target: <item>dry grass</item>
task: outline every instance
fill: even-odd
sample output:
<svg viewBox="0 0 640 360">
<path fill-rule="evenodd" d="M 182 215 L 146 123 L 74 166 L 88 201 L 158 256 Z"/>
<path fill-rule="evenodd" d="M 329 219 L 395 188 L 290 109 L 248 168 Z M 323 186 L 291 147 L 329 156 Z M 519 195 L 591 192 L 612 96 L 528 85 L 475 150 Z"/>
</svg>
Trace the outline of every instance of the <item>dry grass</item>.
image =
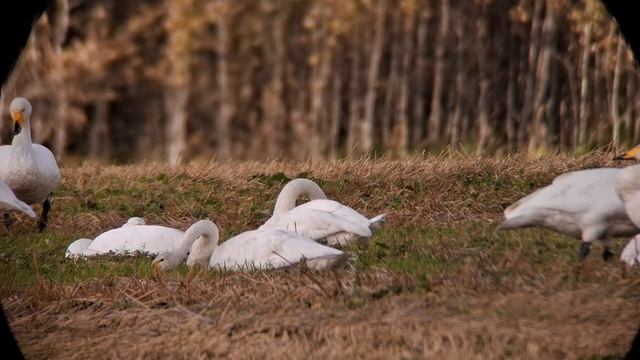
<svg viewBox="0 0 640 360">
<path fill-rule="evenodd" d="M 493 229 L 505 205 L 551 180 L 556 174 L 573 169 L 607 165 L 607 154 L 581 157 L 558 156 L 538 161 L 521 158 L 428 158 L 403 161 L 378 160 L 288 163 L 195 164 L 175 169 L 154 164 L 128 167 L 89 165 L 64 169 L 64 182 L 56 194 L 51 227 L 44 235 L 32 234 L 33 222 L 20 222 L 15 233 L 4 237 L 0 248 L 3 303 L 25 354 L 31 358 L 201 358 L 219 356 L 238 358 L 321 358 L 330 357 L 417 358 L 592 358 L 624 355 L 640 320 L 638 274 L 623 279 L 617 266 L 603 264 L 597 256 L 590 257 L 578 279 L 575 272 L 576 241 L 540 231 L 496 233 Z M 266 219 L 285 177 L 308 176 L 320 182 L 329 195 L 368 214 L 390 213 L 386 228 L 369 244 L 354 249 L 357 271 L 341 270 L 320 275 L 303 270 L 241 274 L 204 273 L 191 284 L 182 283 L 184 269 L 166 275 L 163 284 L 149 276 L 147 259 L 100 259 L 74 264 L 62 260 L 65 245 L 75 237 L 90 236 L 122 223 L 127 217 L 144 214 L 150 222 L 165 223 L 184 228 L 198 218 L 209 216 L 229 235 L 252 227 Z"/>
</svg>

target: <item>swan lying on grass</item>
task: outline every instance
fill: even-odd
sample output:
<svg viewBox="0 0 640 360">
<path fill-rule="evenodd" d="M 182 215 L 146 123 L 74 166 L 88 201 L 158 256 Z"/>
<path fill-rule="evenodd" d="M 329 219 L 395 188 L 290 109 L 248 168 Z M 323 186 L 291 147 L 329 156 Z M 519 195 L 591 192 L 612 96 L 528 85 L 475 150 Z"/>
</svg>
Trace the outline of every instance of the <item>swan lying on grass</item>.
<svg viewBox="0 0 640 360">
<path fill-rule="evenodd" d="M 177 247 L 180 243 L 184 234 L 182 231 L 172 228 L 158 225 L 146 225 L 144 219 L 135 217 L 129 219 L 122 227 L 110 230 L 99 235 L 94 240 L 86 239 L 80 239 L 75 241 L 69 245 L 65 256 L 68 258 L 75 258 L 87 256 L 104 255 L 131 255 L 139 253 L 147 255 L 156 255 L 165 251 L 170 251 Z"/>
<path fill-rule="evenodd" d="M 356 242 L 369 239 L 375 230 L 383 224 L 386 218 L 385 214 L 368 219 L 353 209 L 336 201 L 327 199 L 323 191 L 315 182 L 302 178 L 291 180 L 284 186 L 277 198 L 272 217 L 263 225 L 258 230 L 284 230 L 294 232 L 307 238 L 332 246 L 347 246 Z M 296 201 L 301 194 L 309 195 L 310 201 L 296 207 Z"/>
<path fill-rule="evenodd" d="M 38 224 L 39 231 L 43 231 L 46 227 L 51 206 L 50 196 L 59 183 L 60 173 L 56 160 L 50 150 L 41 145 L 32 143 L 31 135 L 30 116 L 32 112 L 31 104 L 25 98 L 15 98 L 10 105 L 11 116 L 13 121 L 12 132 L 14 136 L 11 145 L 0 146 L 0 178 L 13 192 L 17 198 L 29 205 L 39 203 L 44 207 Z M 10 229 L 12 221 L 9 213 L 4 213 L 5 226 Z"/>
<path fill-rule="evenodd" d="M 595 241 L 601 241 L 603 245 L 603 260 L 609 260 L 613 254 L 609 247 L 610 238 L 634 236 L 640 231 L 629 218 L 622 202 L 615 189 L 618 176 L 622 170 L 614 168 L 600 168 L 569 172 L 556 177 L 550 185 L 537 190 L 508 207 L 504 212 L 505 219 L 498 229 L 510 229 L 532 227 L 543 227 L 582 240 L 578 258 L 582 260 L 588 255 L 591 243 Z"/>
<path fill-rule="evenodd" d="M 152 264 L 156 271 L 167 270 L 177 267 L 187 257 L 187 265 L 192 268 L 198 265 L 204 267 L 234 271 L 275 269 L 287 267 L 303 262 L 309 267 L 316 270 L 327 270 L 347 260 L 347 254 L 339 250 L 322 245 L 294 233 L 281 230 L 257 230 L 244 232 L 219 244 L 219 231 L 216 225 L 208 220 L 200 220 L 187 229 L 180 245 L 175 250 L 162 253 L 155 258 Z"/>
</svg>

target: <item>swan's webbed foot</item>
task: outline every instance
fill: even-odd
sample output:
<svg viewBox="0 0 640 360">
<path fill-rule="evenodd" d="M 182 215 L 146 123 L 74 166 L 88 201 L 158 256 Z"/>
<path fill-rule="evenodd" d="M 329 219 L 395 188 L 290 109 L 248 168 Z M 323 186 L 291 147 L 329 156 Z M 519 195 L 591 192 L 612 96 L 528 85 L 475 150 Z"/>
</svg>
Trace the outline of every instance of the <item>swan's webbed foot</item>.
<svg viewBox="0 0 640 360">
<path fill-rule="evenodd" d="M 613 257 L 616 254 L 612 251 L 611 251 L 609 247 L 604 247 L 602 254 L 602 257 L 605 262 L 610 262 Z"/>
<path fill-rule="evenodd" d="M 586 242 L 582 241 L 581 244 L 579 252 L 579 259 L 580 261 L 584 261 L 589 253 L 590 251 L 590 247 L 591 243 L 590 242 Z"/>
<path fill-rule="evenodd" d="M 3 214 L 4 224 L 8 232 L 11 232 L 13 220 L 12 219 L 10 213 L 5 213 Z"/>
<path fill-rule="evenodd" d="M 47 225 L 48 221 L 48 215 L 51 208 L 51 203 L 50 198 L 52 194 L 50 194 L 47 198 L 43 203 L 43 208 L 41 216 L 38 224 L 38 228 L 39 232 L 43 232 Z"/>
</svg>

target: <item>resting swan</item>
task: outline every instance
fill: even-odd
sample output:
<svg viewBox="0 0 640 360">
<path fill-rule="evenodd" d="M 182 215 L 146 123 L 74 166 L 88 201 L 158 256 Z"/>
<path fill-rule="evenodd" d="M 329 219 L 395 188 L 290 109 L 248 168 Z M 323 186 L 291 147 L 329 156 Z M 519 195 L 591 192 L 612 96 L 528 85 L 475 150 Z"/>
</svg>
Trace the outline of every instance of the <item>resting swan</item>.
<svg viewBox="0 0 640 360">
<path fill-rule="evenodd" d="M 155 270 L 168 270 L 175 267 L 186 258 L 188 267 L 200 266 L 233 271 L 277 269 L 303 262 L 312 269 L 319 270 L 325 270 L 344 262 L 348 256 L 343 252 L 333 248 L 322 245 L 294 233 L 280 230 L 260 230 L 248 231 L 231 238 L 219 245 L 219 231 L 216 225 L 208 220 L 200 220 L 187 229 L 180 245 L 176 250 L 159 254 L 153 262 Z"/>
<path fill-rule="evenodd" d="M 113 255 L 130 255 L 138 253 L 149 255 L 156 255 L 162 252 L 172 250 L 179 245 L 184 233 L 180 230 L 158 225 L 146 225 L 144 219 L 135 217 L 130 219 L 121 227 L 107 231 L 96 237 L 95 240 L 85 239 L 80 239 L 75 241 L 68 246 L 65 257 L 70 258 L 110 254 Z"/>
<path fill-rule="evenodd" d="M 32 143 L 31 137 L 30 116 L 32 112 L 31 104 L 25 98 L 15 98 L 10 105 L 10 110 L 13 121 L 12 131 L 14 135 L 11 145 L 0 146 L 0 179 L 6 183 L 18 199 L 29 205 L 38 203 L 42 203 L 43 209 L 37 228 L 42 231 L 46 228 L 50 206 L 50 196 L 60 181 L 60 172 L 55 159 L 50 150 L 41 145 Z M 5 212 L 4 217 L 5 224 L 9 229 L 12 221 L 9 214 Z"/>
<path fill-rule="evenodd" d="M 284 186 L 277 198 L 272 217 L 263 225 L 258 230 L 276 229 L 291 231 L 306 237 L 331 246 L 346 246 L 361 240 L 369 239 L 375 229 L 379 228 L 385 221 L 386 215 L 384 214 L 368 219 L 353 209 L 336 201 L 326 199 L 326 195 L 316 183 L 307 179 L 299 178 L 291 181 Z M 310 201 L 296 207 L 296 199 L 303 194 L 309 195 Z"/>
<path fill-rule="evenodd" d="M 551 184 L 536 191 L 508 207 L 504 212 L 505 219 L 498 229 L 510 229 L 532 227 L 542 227 L 583 240 L 578 257 L 582 260 L 588 255 L 591 243 L 597 240 L 603 243 L 603 259 L 608 260 L 613 254 L 609 248 L 609 239 L 617 237 L 632 236 L 640 232 L 628 217 L 623 205 L 615 190 L 616 180 L 622 169 L 610 168 L 601 168 L 569 172 L 556 177 Z"/>
<path fill-rule="evenodd" d="M 30 206 L 16 198 L 15 194 L 12 191 L 1 179 L 0 181 L 0 212 L 15 211 L 21 211 L 32 217 L 36 218 L 36 214 Z"/>
</svg>

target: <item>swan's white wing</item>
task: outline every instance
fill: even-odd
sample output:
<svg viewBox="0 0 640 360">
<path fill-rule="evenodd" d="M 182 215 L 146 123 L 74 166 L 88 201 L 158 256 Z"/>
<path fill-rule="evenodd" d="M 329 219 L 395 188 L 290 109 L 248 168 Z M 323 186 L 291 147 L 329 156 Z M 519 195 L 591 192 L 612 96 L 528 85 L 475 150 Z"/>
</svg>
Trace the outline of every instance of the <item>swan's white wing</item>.
<svg viewBox="0 0 640 360">
<path fill-rule="evenodd" d="M 172 228 L 156 225 L 134 225 L 110 230 L 96 237 L 85 253 L 85 255 L 109 254 L 110 253 L 122 255 L 139 252 L 151 255 L 155 255 L 165 251 L 170 251 L 180 244 L 184 234 L 183 232 Z"/>
<path fill-rule="evenodd" d="M 76 258 L 84 256 L 86 249 L 91 245 L 92 241 L 91 239 L 78 239 L 69 245 L 66 251 L 65 258 Z"/>
<path fill-rule="evenodd" d="M 592 211 L 604 213 L 618 213 L 623 212 L 622 203 L 615 191 L 616 178 L 621 169 L 607 168 L 569 172 L 559 176 L 549 185 L 538 190 L 513 204 L 505 210 L 505 217 L 508 219 L 527 214 L 532 211 L 543 209 L 560 211 L 573 214 L 586 213 Z"/>
<path fill-rule="evenodd" d="M 3 145 L 1 146 L 0 147 L 0 169 L 5 169 L 8 167 L 10 156 L 11 150 L 11 146 L 9 145 Z"/>
<path fill-rule="evenodd" d="M 320 199 L 318 200 L 313 200 L 300 205 L 300 206 L 295 207 L 301 209 L 309 209 L 322 210 L 344 218 L 354 223 L 357 223 L 362 225 L 367 224 L 366 226 L 368 227 L 370 220 L 355 210 L 336 201 L 324 199 Z"/>
<path fill-rule="evenodd" d="M 331 257 L 342 257 L 344 253 L 336 249 L 321 245 L 309 239 L 290 232 L 279 230 L 256 230 L 242 233 L 226 241 L 215 249 L 210 262 L 210 266 L 216 268 L 223 268 L 229 270 L 272 269 L 290 266 L 300 262 L 304 259 L 315 259 Z"/>
<path fill-rule="evenodd" d="M 634 266 L 640 262 L 640 234 L 630 240 L 623 250 L 621 254 L 621 261 L 624 262 L 630 266 Z"/>
<path fill-rule="evenodd" d="M 314 209 L 308 209 L 297 207 L 264 225 L 261 229 L 276 229 L 294 232 L 310 239 L 316 240 L 320 240 L 332 235 L 345 232 L 367 238 L 372 235 L 369 225 L 368 219 L 356 222 L 351 221 L 353 218 L 346 218 L 327 211 Z"/>
<path fill-rule="evenodd" d="M 13 192 L 4 182 L 0 180 L 0 210 L 16 210 L 21 211 L 32 217 L 36 218 L 36 215 L 32 208 L 27 204 L 17 199 Z"/>
<path fill-rule="evenodd" d="M 38 144 L 32 144 L 32 149 L 35 162 L 37 163 L 40 174 L 41 181 L 44 182 L 42 186 L 53 191 L 59 182 L 60 178 L 60 171 L 54 156 L 48 148 Z"/>
</svg>

